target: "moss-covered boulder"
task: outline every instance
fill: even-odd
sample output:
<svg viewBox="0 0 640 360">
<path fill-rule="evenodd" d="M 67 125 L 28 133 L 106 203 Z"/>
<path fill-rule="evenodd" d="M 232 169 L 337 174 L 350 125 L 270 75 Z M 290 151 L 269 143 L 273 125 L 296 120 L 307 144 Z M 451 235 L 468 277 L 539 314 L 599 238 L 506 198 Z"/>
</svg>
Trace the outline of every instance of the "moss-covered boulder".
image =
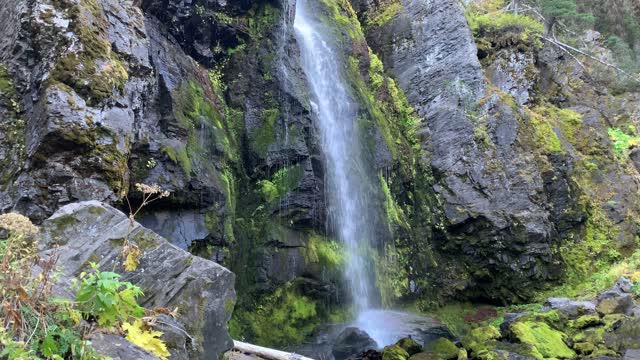
<svg viewBox="0 0 640 360">
<path fill-rule="evenodd" d="M 422 351 L 422 346 L 416 342 L 416 341 L 409 337 L 407 337 L 399 340 L 395 345 L 399 346 L 405 350 L 410 356 L 418 353 Z"/>
<path fill-rule="evenodd" d="M 565 342 L 567 335 L 550 327 L 547 323 L 532 321 L 518 321 L 511 325 L 510 329 L 514 337 L 522 343 L 530 345 L 532 349 L 532 355 L 539 359 L 548 358 L 571 359 L 577 355 Z"/>
<path fill-rule="evenodd" d="M 111 206 L 95 201 L 67 204 L 45 221 L 40 242 L 43 257 L 56 256 L 58 266 L 62 274 L 55 285 L 56 293 L 66 297 L 73 297 L 73 290 L 69 288 L 71 278 L 91 270 L 91 262 L 96 263 L 104 269 L 109 269 L 122 274 L 122 281 L 128 281 L 140 287 L 145 294 L 138 300 L 144 308 L 153 309 L 160 307 L 181 310 L 176 319 L 183 326 L 188 336 L 183 338 L 180 347 L 188 350 L 190 359 L 217 359 L 234 345 L 226 327 L 236 300 L 234 285 L 235 275 L 224 267 L 212 261 L 197 257 L 170 244 L 167 240 L 136 222 L 130 223 L 128 216 Z M 125 239 L 138 246 L 141 252 L 137 268 L 133 271 L 124 271 L 121 255 Z"/>
<path fill-rule="evenodd" d="M 425 346 L 425 350 L 429 352 L 433 352 L 439 355 L 439 359 L 446 360 L 456 359 L 458 356 L 459 350 L 457 346 L 453 342 L 448 339 L 444 338 L 440 338 L 435 341 L 430 343 Z"/>
<path fill-rule="evenodd" d="M 382 356 L 382 360 L 407 360 L 411 357 L 407 351 L 397 344 L 391 346 L 387 346 L 383 349 Z"/>
</svg>

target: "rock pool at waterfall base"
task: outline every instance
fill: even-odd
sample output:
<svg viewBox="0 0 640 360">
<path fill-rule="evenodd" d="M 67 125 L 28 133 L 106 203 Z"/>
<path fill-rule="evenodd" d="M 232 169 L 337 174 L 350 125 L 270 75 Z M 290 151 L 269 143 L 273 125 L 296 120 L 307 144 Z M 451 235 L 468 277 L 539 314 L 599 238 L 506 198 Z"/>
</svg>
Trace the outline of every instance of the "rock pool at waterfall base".
<svg viewBox="0 0 640 360">
<path fill-rule="evenodd" d="M 629 0 L 1 0 L 0 23 L 0 360 L 250 360 L 583 360 L 640 359 L 640 3 Z"/>
</svg>

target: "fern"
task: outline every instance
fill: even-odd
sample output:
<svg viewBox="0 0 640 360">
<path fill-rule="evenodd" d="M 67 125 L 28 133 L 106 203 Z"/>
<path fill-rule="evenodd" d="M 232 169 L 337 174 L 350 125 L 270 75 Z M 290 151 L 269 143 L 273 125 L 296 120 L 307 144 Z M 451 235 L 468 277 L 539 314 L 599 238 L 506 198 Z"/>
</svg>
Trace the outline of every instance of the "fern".
<svg viewBox="0 0 640 360">
<path fill-rule="evenodd" d="M 162 360 L 166 360 L 170 355 L 164 342 L 159 337 L 164 333 L 157 331 L 148 331 L 144 329 L 142 320 L 136 320 L 133 324 L 129 323 L 124 323 L 123 328 L 127 333 L 126 339 L 135 344 L 157 356 Z"/>
</svg>

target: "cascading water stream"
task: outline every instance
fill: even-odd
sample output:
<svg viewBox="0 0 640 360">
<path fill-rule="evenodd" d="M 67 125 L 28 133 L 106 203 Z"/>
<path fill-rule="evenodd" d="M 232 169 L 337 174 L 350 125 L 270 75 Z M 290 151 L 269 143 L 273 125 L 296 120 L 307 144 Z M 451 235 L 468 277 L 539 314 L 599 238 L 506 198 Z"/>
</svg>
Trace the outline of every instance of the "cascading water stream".
<svg viewBox="0 0 640 360">
<path fill-rule="evenodd" d="M 326 189 L 330 219 L 335 227 L 339 238 L 347 249 L 347 263 L 345 269 L 345 277 L 348 283 L 357 313 L 362 313 L 370 308 L 370 297 L 373 293 L 372 278 L 369 273 L 365 254 L 373 237 L 372 224 L 367 193 L 369 181 L 366 173 L 356 120 L 357 116 L 357 105 L 352 99 L 346 82 L 342 75 L 341 59 L 332 38 L 327 35 L 327 26 L 314 16 L 309 6 L 313 0 L 297 0 L 294 26 L 296 37 L 301 49 L 302 66 L 308 80 L 312 97 L 312 109 L 316 115 L 326 167 Z"/>
</svg>

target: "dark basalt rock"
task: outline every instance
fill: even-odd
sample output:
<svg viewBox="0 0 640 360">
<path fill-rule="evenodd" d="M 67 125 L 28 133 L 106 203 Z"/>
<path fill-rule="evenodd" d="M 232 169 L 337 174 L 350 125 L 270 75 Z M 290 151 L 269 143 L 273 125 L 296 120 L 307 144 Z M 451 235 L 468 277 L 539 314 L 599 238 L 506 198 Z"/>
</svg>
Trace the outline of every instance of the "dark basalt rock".
<svg viewBox="0 0 640 360">
<path fill-rule="evenodd" d="M 546 306 L 553 310 L 558 310 L 564 314 L 571 319 L 574 319 L 580 316 L 587 315 L 592 315 L 596 314 L 596 303 L 589 301 L 574 301 L 567 298 L 550 298 L 545 302 L 545 306 Z"/>
<path fill-rule="evenodd" d="M 378 346 L 374 340 L 365 332 L 355 327 L 349 327 L 341 332 L 336 339 L 333 346 L 332 353 L 336 360 L 344 360 L 365 353 L 366 351 L 378 348 Z"/>
</svg>

